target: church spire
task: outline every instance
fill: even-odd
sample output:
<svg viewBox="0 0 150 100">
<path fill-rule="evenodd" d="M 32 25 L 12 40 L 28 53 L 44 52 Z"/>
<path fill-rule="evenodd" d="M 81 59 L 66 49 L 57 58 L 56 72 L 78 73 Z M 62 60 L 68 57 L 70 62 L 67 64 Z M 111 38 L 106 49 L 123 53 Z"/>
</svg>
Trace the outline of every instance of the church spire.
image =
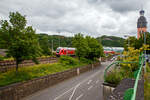
<svg viewBox="0 0 150 100">
<path fill-rule="evenodd" d="M 139 12 L 140 14 L 140 16 L 144 16 L 145 11 L 143 9 Z"/>
<path fill-rule="evenodd" d="M 144 15 L 145 11 L 143 10 L 144 9 L 140 10 L 139 14 L 140 12 L 140 17 L 138 18 L 137 25 L 137 38 L 141 38 L 140 37 L 143 33 L 147 31 L 147 21 Z"/>
</svg>

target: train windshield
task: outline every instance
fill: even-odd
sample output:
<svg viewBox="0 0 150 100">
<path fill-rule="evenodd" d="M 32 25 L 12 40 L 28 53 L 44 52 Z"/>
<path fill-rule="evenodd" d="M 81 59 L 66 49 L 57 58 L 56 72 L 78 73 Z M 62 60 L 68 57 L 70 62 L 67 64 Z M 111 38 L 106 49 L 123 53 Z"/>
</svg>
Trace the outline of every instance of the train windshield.
<svg viewBox="0 0 150 100">
<path fill-rule="evenodd" d="M 56 52 L 59 53 L 60 49 L 57 49 Z"/>
</svg>

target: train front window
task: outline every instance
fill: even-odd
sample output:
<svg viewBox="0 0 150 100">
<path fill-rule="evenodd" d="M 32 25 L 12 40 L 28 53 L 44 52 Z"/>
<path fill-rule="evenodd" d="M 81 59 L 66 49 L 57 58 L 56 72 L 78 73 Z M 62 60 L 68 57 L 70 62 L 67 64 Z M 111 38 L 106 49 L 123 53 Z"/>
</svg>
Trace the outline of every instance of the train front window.
<svg viewBox="0 0 150 100">
<path fill-rule="evenodd" d="M 60 49 L 57 49 L 57 53 L 59 53 Z"/>
</svg>

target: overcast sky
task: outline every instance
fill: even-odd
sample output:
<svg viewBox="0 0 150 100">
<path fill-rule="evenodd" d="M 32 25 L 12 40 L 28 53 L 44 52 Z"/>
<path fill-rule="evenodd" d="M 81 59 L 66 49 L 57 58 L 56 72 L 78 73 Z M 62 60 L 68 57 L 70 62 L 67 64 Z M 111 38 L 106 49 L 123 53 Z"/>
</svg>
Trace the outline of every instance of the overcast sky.
<svg viewBox="0 0 150 100">
<path fill-rule="evenodd" d="M 94 37 L 100 36 L 103 35 L 110 35 L 123 37 L 123 36 L 128 34 L 129 35 L 136 36 L 137 30 L 137 25 L 136 27 L 138 16 L 139 18 L 139 10 L 144 9 L 145 11 L 145 15 L 147 19 L 148 22 L 150 22 L 150 5 L 150 0 L 0 0 L 0 19 L 8 19 L 9 13 L 9 12 L 13 12 L 17 11 L 26 16 L 28 23 L 28 25 L 32 25 L 36 31 L 37 33 L 58 34 L 70 36 L 71 35 L 81 32 L 86 35 L 90 35 Z M 148 24 L 148 32 L 150 29 L 150 24 Z"/>
</svg>

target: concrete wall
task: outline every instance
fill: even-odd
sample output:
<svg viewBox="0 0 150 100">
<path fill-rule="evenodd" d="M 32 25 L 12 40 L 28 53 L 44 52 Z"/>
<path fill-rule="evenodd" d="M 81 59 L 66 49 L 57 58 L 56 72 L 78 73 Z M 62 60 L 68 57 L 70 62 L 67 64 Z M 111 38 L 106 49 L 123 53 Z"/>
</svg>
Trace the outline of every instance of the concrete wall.
<svg viewBox="0 0 150 100">
<path fill-rule="evenodd" d="M 103 100 L 108 100 L 109 96 L 113 93 L 113 91 L 115 88 L 115 86 L 110 86 L 112 85 L 108 84 L 103 83 Z"/>
<path fill-rule="evenodd" d="M 58 72 L 58 73 L 45 76 L 31 80 L 30 80 L 26 82 L 22 82 L 10 85 L 5 87 L 1 87 L 0 90 L 0 100 L 19 100 L 24 97 L 43 89 L 47 88 L 48 87 L 58 83 L 64 80 L 72 77 L 77 75 L 77 74 L 85 72 L 92 69 L 92 68 L 98 67 L 100 64 L 101 63 L 96 63 L 95 62 L 94 67 L 91 66 L 93 65 L 89 65 L 77 68 L 72 69 L 62 72 Z"/>
</svg>

